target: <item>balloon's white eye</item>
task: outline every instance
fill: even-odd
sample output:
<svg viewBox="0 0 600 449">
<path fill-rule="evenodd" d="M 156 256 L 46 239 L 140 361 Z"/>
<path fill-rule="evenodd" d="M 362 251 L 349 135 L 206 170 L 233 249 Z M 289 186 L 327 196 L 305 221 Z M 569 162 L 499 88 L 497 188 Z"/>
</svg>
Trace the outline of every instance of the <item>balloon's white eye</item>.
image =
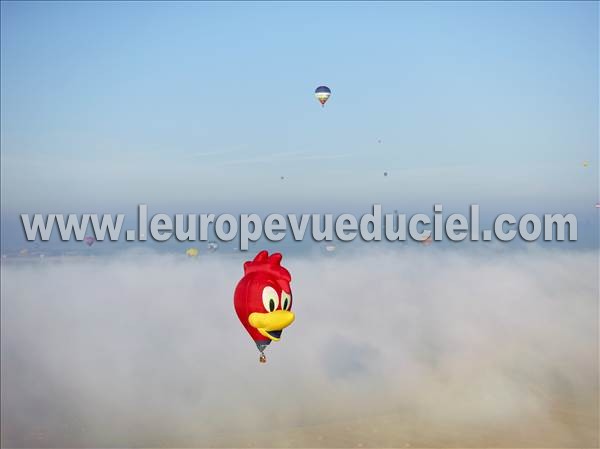
<svg viewBox="0 0 600 449">
<path fill-rule="evenodd" d="M 282 290 L 281 298 L 281 302 L 282 306 L 281 305 L 282 310 L 289 310 L 291 306 L 291 295 L 286 292 Z"/>
<path fill-rule="evenodd" d="M 278 295 L 274 288 L 268 286 L 263 289 L 262 295 L 262 299 L 264 307 L 267 312 L 272 312 L 278 307 L 279 299 Z"/>
</svg>

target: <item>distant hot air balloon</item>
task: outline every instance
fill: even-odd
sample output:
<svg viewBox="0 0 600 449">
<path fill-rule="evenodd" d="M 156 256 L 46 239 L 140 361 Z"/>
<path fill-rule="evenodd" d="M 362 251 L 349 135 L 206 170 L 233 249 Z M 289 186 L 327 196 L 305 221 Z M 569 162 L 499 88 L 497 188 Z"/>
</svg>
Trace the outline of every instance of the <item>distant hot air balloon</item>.
<svg viewBox="0 0 600 449">
<path fill-rule="evenodd" d="M 589 161 L 584 161 L 583 163 L 583 167 L 587 168 L 589 165 Z"/>
<path fill-rule="evenodd" d="M 595 207 L 598 208 L 600 208 L 600 202 L 598 203 L 596 203 Z"/>
<path fill-rule="evenodd" d="M 328 100 L 331 95 L 331 90 L 326 86 L 320 86 L 316 88 L 315 92 L 315 96 L 322 106 L 323 107 Z"/>
<path fill-rule="evenodd" d="M 336 245 L 332 244 L 334 243 L 330 243 L 326 245 L 325 246 L 324 248 L 326 252 L 330 253 L 335 252 L 336 248 Z"/>
<path fill-rule="evenodd" d="M 421 240 L 420 243 L 424 246 L 428 246 L 432 244 L 433 242 L 433 240 L 431 236 L 430 236 L 425 239 Z"/>
<path fill-rule="evenodd" d="M 191 247 L 193 248 L 188 248 L 186 251 L 186 255 L 189 257 L 194 257 L 198 256 L 199 252 L 197 248 Z"/>
<path fill-rule="evenodd" d="M 388 172 L 387 171 L 383 173 L 384 177 L 387 177 L 388 176 Z"/>
<path fill-rule="evenodd" d="M 219 245 L 215 242 L 214 241 L 210 241 L 209 243 L 208 241 L 207 247 L 208 251 L 212 253 L 216 251 L 217 250 Z"/>
<path fill-rule="evenodd" d="M 90 247 L 95 243 L 96 239 L 92 236 L 88 236 L 84 237 L 84 243 L 88 246 Z"/>
</svg>

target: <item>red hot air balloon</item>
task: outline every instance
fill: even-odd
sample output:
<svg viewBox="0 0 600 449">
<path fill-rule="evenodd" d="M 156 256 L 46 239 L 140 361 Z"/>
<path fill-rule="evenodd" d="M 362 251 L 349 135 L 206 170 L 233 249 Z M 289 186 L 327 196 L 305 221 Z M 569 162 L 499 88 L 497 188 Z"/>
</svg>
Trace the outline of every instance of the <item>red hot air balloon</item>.
<svg viewBox="0 0 600 449">
<path fill-rule="evenodd" d="M 272 342 L 280 340 L 283 329 L 289 326 L 295 320 L 295 315 L 291 312 L 292 300 L 292 294 L 290 286 L 291 275 L 281 264 L 282 254 L 274 253 L 269 256 L 267 251 L 260 251 L 253 260 L 244 263 L 244 275 L 237 285 L 234 295 L 234 306 L 240 321 L 255 343 L 260 352 L 260 362 L 265 363 L 264 349 Z"/>
</svg>

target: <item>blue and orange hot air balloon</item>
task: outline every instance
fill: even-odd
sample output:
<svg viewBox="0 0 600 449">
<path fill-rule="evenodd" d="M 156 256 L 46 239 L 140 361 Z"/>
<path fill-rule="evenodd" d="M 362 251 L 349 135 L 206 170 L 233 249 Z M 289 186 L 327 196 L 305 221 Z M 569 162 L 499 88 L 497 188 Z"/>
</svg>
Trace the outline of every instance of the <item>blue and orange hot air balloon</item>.
<svg viewBox="0 0 600 449">
<path fill-rule="evenodd" d="M 315 96 L 322 106 L 323 107 L 331 95 L 331 90 L 326 86 L 320 86 L 316 88 L 315 92 Z"/>
<path fill-rule="evenodd" d="M 291 276 L 287 269 L 281 266 L 282 254 L 274 253 L 269 256 L 267 251 L 260 251 L 253 260 L 244 263 L 244 275 L 237 285 L 234 295 L 234 305 L 238 318 L 255 343 L 260 353 L 260 363 L 266 362 L 264 351 L 271 342 L 280 340 L 283 329 L 289 326 L 295 319 L 295 314 L 291 312 L 292 302 L 292 294 L 290 286 Z"/>
</svg>

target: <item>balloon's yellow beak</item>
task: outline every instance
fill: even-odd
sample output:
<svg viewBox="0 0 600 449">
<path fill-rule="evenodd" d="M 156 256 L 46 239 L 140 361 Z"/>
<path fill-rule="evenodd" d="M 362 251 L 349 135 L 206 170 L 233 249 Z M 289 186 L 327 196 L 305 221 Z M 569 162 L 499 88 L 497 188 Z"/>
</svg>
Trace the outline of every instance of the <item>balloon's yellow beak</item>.
<svg viewBox="0 0 600 449">
<path fill-rule="evenodd" d="M 258 330 L 260 334 L 274 341 L 279 341 L 282 330 L 290 325 L 294 321 L 295 317 L 294 313 L 286 310 L 277 310 L 267 313 L 261 313 L 253 312 L 248 318 L 249 324 Z"/>
</svg>

